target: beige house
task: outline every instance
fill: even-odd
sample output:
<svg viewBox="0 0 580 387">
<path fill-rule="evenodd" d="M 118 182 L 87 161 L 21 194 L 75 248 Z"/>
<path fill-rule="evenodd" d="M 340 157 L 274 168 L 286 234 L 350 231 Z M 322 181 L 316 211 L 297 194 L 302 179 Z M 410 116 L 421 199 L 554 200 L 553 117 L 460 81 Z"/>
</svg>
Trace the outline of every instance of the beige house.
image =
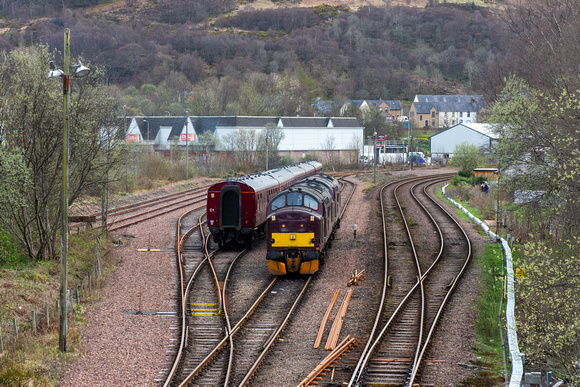
<svg viewBox="0 0 580 387">
<path fill-rule="evenodd" d="M 409 113 L 409 120 L 414 128 L 421 128 L 425 127 L 436 128 L 447 128 L 459 124 L 464 124 L 477 123 L 478 117 L 485 112 L 486 104 L 483 96 L 479 95 L 416 95 Z"/>
<path fill-rule="evenodd" d="M 394 121 L 403 115 L 403 108 L 401 102 L 398 100 L 350 100 L 343 105 L 341 109 L 341 114 L 343 114 L 347 111 L 350 106 L 353 106 L 362 113 L 363 117 L 369 112 L 372 105 L 378 108 L 383 116 L 388 121 Z"/>
</svg>

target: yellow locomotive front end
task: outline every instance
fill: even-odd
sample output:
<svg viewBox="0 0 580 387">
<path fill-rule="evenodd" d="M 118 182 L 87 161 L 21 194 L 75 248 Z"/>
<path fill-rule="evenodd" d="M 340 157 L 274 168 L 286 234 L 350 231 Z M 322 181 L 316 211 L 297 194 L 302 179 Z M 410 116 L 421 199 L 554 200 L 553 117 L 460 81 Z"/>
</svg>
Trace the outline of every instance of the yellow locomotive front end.
<svg viewBox="0 0 580 387">
<path fill-rule="evenodd" d="M 317 236 L 320 223 L 318 217 L 311 213 L 306 214 L 295 211 L 278 213 L 276 216 L 270 216 L 268 220 L 268 236 L 269 236 L 267 257 L 268 263 L 268 268 L 271 273 L 277 275 L 284 275 L 292 273 L 299 274 L 313 274 L 318 270 L 319 264 L 319 239 Z"/>
</svg>

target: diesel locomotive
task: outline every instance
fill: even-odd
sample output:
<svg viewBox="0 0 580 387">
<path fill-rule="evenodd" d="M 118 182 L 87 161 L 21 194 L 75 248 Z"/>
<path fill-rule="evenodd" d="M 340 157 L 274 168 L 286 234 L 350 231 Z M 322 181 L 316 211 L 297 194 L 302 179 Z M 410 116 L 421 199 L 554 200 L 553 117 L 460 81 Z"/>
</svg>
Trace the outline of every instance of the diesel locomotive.
<svg viewBox="0 0 580 387">
<path fill-rule="evenodd" d="M 267 222 L 267 253 L 268 269 L 270 273 L 278 275 L 294 274 L 312 274 L 316 272 L 332 241 L 336 230 L 340 225 L 340 215 L 341 195 L 339 182 L 332 177 L 324 174 L 316 174 L 302 180 L 274 196 L 268 205 Z"/>
<path fill-rule="evenodd" d="M 213 185 L 208 189 L 207 204 L 207 223 L 214 241 L 220 245 L 233 241 L 243 244 L 250 244 L 259 234 L 264 232 L 268 202 L 272 197 L 288 187 L 301 180 L 322 170 L 322 164 L 315 161 L 308 161 L 266 171 L 237 178 L 231 178 Z"/>
</svg>

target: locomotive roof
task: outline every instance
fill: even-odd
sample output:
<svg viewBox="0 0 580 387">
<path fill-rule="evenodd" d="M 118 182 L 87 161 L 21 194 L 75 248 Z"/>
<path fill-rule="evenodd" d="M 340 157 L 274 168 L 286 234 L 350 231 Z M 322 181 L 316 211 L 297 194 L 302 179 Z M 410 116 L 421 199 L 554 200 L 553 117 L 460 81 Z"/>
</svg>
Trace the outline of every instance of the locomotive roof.
<svg viewBox="0 0 580 387">
<path fill-rule="evenodd" d="M 320 174 L 315 174 L 307 177 L 303 180 L 310 181 L 315 181 L 325 185 L 326 186 L 333 192 L 337 190 L 340 186 L 337 180 L 334 178 L 326 174 L 318 173 Z"/>
<path fill-rule="evenodd" d="M 321 180 L 313 179 L 304 179 L 288 188 L 282 191 L 278 194 L 273 197 L 270 202 L 274 200 L 279 196 L 287 194 L 291 192 L 300 192 L 309 194 L 319 201 L 323 201 L 327 199 L 333 200 L 331 194 L 323 185 L 324 185 Z"/>
</svg>

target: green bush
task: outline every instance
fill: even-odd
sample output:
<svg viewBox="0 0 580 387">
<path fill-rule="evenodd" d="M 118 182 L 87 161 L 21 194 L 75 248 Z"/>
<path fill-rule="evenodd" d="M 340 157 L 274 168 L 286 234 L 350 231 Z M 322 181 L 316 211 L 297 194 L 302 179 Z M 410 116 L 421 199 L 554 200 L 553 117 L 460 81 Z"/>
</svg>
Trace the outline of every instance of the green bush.
<svg viewBox="0 0 580 387">
<path fill-rule="evenodd" d="M 472 185 L 477 186 L 481 185 L 483 183 L 488 180 L 483 176 L 474 176 L 472 180 Z"/>
<path fill-rule="evenodd" d="M 468 185 L 472 185 L 472 180 L 471 178 L 459 175 L 460 176 L 454 176 L 451 181 L 450 184 L 452 186 Z"/>
<path fill-rule="evenodd" d="M 471 171 L 467 172 L 466 172 L 462 170 L 461 169 L 458 173 L 458 175 L 462 177 L 471 178 L 472 174 L 472 172 Z"/>
<path fill-rule="evenodd" d="M 26 262 L 27 260 L 25 256 L 19 253 L 17 249 L 14 245 L 9 234 L 1 229 L 0 231 L 0 267 L 7 266 L 13 267 Z"/>
</svg>

